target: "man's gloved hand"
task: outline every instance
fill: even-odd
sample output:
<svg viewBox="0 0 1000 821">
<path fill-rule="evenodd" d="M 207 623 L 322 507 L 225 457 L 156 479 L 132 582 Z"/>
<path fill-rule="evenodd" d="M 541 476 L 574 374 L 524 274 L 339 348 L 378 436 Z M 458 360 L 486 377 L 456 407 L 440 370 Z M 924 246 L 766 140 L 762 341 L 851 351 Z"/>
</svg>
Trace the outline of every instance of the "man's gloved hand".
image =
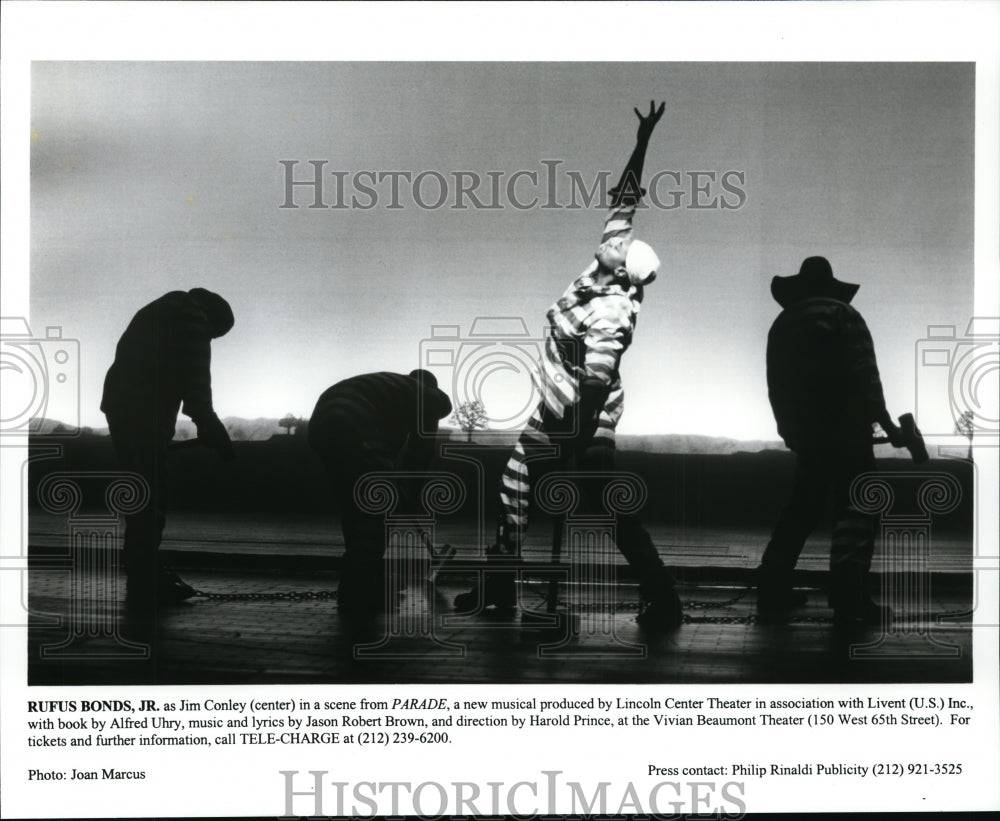
<svg viewBox="0 0 1000 821">
<path fill-rule="evenodd" d="M 213 414 L 207 419 L 195 420 L 198 438 L 203 445 L 217 451 L 222 459 L 226 461 L 233 459 L 235 455 L 228 432 L 217 415 Z"/>
<path fill-rule="evenodd" d="M 928 461 L 929 455 L 922 435 L 916 424 L 913 413 L 906 413 L 899 417 L 899 425 L 898 433 L 902 443 L 909 451 L 914 462 L 918 464 Z"/>
<path fill-rule="evenodd" d="M 655 105 L 655 101 L 650 101 L 649 112 L 644 116 L 640 110 L 636 107 L 634 111 L 639 120 L 639 125 L 637 135 L 637 139 L 642 140 L 648 140 L 665 110 L 665 102 L 662 102 L 658 108 Z"/>
<path fill-rule="evenodd" d="M 894 423 L 890 419 L 879 422 L 884 431 L 890 443 L 896 448 L 901 448 L 907 446 L 907 440 L 902 430 Z"/>
</svg>

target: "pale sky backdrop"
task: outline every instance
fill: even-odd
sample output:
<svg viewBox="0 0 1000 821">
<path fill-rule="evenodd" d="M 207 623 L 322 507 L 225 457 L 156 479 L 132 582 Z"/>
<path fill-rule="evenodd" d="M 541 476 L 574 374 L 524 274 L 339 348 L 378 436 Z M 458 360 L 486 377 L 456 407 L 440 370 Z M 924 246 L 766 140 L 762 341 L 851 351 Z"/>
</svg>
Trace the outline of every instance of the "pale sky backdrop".
<svg viewBox="0 0 1000 821">
<path fill-rule="evenodd" d="M 356 372 L 418 368 L 433 325 L 469 327 L 476 316 L 521 316 L 534 337 L 541 333 L 546 309 L 592 258 L 605 217 L 602 208 L 513 208 L 504 192 L 519 169 L 540 175 L 537 187 L 522 176 L 515 192 L 521 200 L 548 196 L 545 161 L 558 161 L 556 200 L 569 201 L 569 170 L 591 183 L 602 169 L 616 179 L 635 141 L 634 105 L 666 100 L 666 112 L 650 143 L 645 179 L 663 170 L 681 173 L 687 192 L 676 210 L 650 208 L 637 216 L 637 234 L 657 249 L 664 267 L 647 294 L 633 344 L 622 362 L 627 405 L 620 429 L 624 433 L 700 433 L 747 439 L 777 437 L 766 394 L 764 355 L 767 330 L 779 310 L 768 292 L 771 276 L 795 274 L 804 256 L 827 255 L 838 278 L 863 285 L 854 301 L 872 329 L 890 411 L 898 415 L 915 407 L 915 349 L 930 325 L 957 325 L 961 337 L 973 305 L 974 66 L 970 63 L 189 63 L 38 62 L 32 74 L 31 226 L 31 318 L 36 337 L 50 324 L 80 341 L 81 423 L 103 427 L 99 392 L 118 337 L 137 309 L 168 290 L 205 286 L 229 298 L 238 324 L 213 346 L 215 403 L 220 416 L 308 416 L 322 389 Z M 375 208 L 311 209 L 312 192 L 296 188 L 297 209 L 286 209 L 282 160 L 298 160 L 297 179 L 311 178 L 310 160 L 326 160 L 325 201 L 336 201 L 333 171 L 346 172 L 345 196 L 370 201 L 350 180 L 357 171 L 438 172 L 449 182 L 449 201 L 439 209 L 418 208 L 404 180 L 394 209 L 388 179 L 378 184 Z M 717 180 L 699 200 L 738 200 L 717 181 L 727 170 L 744 173 L 745 202 L 737 209 L 692 209 L 689 171 L 715 171 Z M 490 200 L 489 171 L 501 182 L 500 209 L 453 209 L 456 170 L 480 174 L 479 199 Z M 497 417 L 524 383 L 502 371 L 488 371 L 483 398 Z M 420 192 L 426 201 L 438 198 L 436 178 L 429 174 Z M 665 205 L 678 185 L 664 176 L 659 190 Z"/>
</svg>

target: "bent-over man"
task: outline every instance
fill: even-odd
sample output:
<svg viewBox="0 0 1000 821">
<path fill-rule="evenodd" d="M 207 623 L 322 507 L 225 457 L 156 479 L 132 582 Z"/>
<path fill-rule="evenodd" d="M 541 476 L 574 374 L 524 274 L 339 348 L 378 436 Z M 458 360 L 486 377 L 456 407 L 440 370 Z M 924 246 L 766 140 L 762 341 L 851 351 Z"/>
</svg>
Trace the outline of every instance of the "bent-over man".
<svg viewBox="0 0 1000 821">
<path fill-rule="evenodd" d="M 427 370 L 415 370 L 407 374 L 380 372 L 359 375 L 336 383 L 319 397 L 308 426 L 308 439 L 311 446 L 320 456 L 334 485 L 336 498 L 341 513 L 345 550 L 337 607 L 346 614 L 369 616 L 386 608 L 383 559 L 386 550 L 384 518 L 362 510 L 355 497 L 355 484 L 368 472 L 424 471 L 431 461 L 439 420 L 451 414 L 452 406 L 447 394 L 438 389 L 436 378 Z M 410 489 L 404 481 L 399 488 L 406 504 Z"/>
<path fill-rule="evenodd" d="M 225 459 L 233 456 L 229 434 L 214 410 L 211 383 L 211 341 L 226 334 L 234 325 L 233 313 L 226 299 L 201 287 L 186 291 L 171 291 L 138 311 L 117 343 L 115 358 L 105 378 L 101 410 L 105 413 L 120 469 L 137 473 L 147 481 L 151 495 L 149 503 L 138 513 L 126 517 L 123 554 L 127 578 L 127 603 L 133 607 L 155 609 L 157 605 L 175 603 L 193 596 L 196 592 L 173 573 L 160 567 L 158 552 L 166 520 L 167 492 L 167 449 L 175 431 L 177 413 L 181 411 L 195 422 L 200 443 L 219 452 Z"/>
</svg>

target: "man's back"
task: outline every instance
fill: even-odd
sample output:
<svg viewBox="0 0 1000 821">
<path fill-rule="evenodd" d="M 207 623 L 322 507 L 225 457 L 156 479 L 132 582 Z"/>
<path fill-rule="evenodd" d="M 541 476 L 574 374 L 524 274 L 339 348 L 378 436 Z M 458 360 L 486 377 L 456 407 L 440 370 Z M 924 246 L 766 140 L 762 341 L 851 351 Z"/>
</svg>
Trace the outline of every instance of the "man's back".
<svg viewBox="0 0 1000 821">
<path fill-rule="evenodd" d="M 351 377 L 335 384 L 320 396 L 309 423 L 310 442 L 315 446 L 337 431 L 331 431 L 329 427 L 343 424 L 348 419 L 353 429 L 380 440 L 394 449 L 399 449 L 410 435 L 419 432 L 431 435 L 437 430 L 437 421 L 451 411 L 451 403 L 447 396 L 434 386 L 422 384 L 420 380 L 408 375 L 389 372 L 375 372 Z"/>
<path fill-rule="evenodd" d="M 140 409 L 154 409 L 165 418 L 172 415 L 171 426 L 183 400 L 186 412 L 194 418 L 201 412 L 212 412 L 210 368 L 212 329 L 206 312 L 189 293 L 174 290 L 145 306 L 136 313 L 118 343 L 114 362 L 107 373 L 101 407 L 107 413 L 133 413 Z"/>
<path fill-rule="evenodd" d="M 866 435 L 875 416 L 875 408 L 882 404 L 881 389 L 871 338 L 861 315 L 846 302 L 821 296 L 798 301 L 786 308 L 773 323 L 768 337 L 767 372 L 769 396 L 780 434 L 792 449 L 829 446 L 844 435 Z"/>
</svg>

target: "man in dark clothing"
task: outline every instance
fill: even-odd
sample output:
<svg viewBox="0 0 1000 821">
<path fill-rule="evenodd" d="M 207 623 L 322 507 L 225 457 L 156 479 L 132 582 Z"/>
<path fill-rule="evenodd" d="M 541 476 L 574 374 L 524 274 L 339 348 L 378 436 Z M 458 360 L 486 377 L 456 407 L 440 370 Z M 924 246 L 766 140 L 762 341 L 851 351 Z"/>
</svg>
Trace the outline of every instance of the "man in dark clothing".
<svg viewBox="0 0 1000 821">
<path fill-rule="evenodd" d="M 333 482 L 342 520 L 345 549 L 337 606 L 345 613 L 368 615 L 385 608 L 383 559 L 386 548 L 384 520 L 381 516 L 363 511 L 356 501 L 354 492 L 357 481 L 370 472 L 425 470 L 431 461 L 439 420 L 451 414 L 452 405 L 447 395 L 438 389 L 435 377 L 428 371 L 416 370 L 407 375 L 388 372 L 369 373 L 346 379 L 332 386 L 321 395 L 309 421 L 308 438 L 311 446 L 321 457 Z M 411 488 L 405 484 L 400 488 L 404 505 L 408 503 Z"/>
<path fill-rule="evenodd" d="M 831 488 L 834 496 L 834 522 L 830 560 L 831 576 L 830 601 L 838 624 L 876 623 L 892 614 L 872 601 L 866 586 L 874 548 L 874 534 L 871 520 L 850 505 L 849 489 L 856 476 L 875 469 L 872 441 L 874 423 L 879 424 L 896 447 L 904 446 L 903 436 L 886 409 L 872 339 L 862 316 L 849 303 L 860 286 L 835 280 L 829 261 L 819 256 L 804 260 L 797 276 L 774 277 L 770 291 L 783 310 L 770 329 L 767 348 L 767 375 L 770 401 L 781 437 L 797 457 L 795 482 L 790 501 L 782 513 L 764 553 L 759 571 L 758 610 L 765 617 L 777 617 L 806 602 L 803 595 L 792 589 L 792 573 L 806 539 L 822 518 Z"/>
<path fill-rule="evenodd" d="M 138 513 L 127 517 L 123 551 L 127 575 L 127 600 L 132 606 L 149 607 L 183 601 L 195 592 L 175 575 L 159 567 L 158 550 L 165 524 L 167 447 L 174 434 L 177 415 L 181 409 L 197 426 L 199 441 L 229 459 L 233 453 L 228 433 L 213 409 L 210 370 L 211 340 L 225 335 L 235 323 L 230 306 L 220 295 L 198 287 L 187 292 L 172 291 L 142 308 L 134 317 L 118 342 L 114 362 L 106 374 L 101 409 L 106 415 L 119 466 L 145 478 L 152 494 L 148 504 Z"/>
</svg>

